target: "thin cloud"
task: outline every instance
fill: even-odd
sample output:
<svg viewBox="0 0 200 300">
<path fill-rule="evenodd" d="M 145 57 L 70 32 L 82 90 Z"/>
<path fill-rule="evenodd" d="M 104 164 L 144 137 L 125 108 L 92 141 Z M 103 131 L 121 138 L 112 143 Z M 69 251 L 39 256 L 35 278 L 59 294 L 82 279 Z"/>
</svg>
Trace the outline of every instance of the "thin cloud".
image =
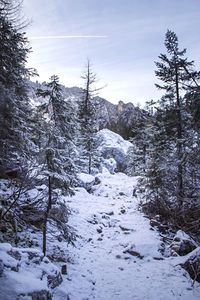
<svg viewBox="0 0 200 300">
<path fill-rule="evenodd" d="M 103 35 L 65 35 L 59 36 L 59 35 L 57 36 L 37 36 L 29 37 L 29 39 L 33 40 L 50 39 L 64 39 L 81 38 L 106 38 L 109 36 Z"/>
</svg>

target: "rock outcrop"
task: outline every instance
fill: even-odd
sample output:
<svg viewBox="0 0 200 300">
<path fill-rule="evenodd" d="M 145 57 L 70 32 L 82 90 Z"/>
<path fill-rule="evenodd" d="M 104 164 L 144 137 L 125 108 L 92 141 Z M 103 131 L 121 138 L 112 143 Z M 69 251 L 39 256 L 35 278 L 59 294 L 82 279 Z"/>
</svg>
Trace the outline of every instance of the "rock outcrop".
<svg viewBox="0 0 200 300">
<path fill-rule="evenodd" d="M 196 249 L 198 245 L 197 244 L 190 236 L 183 231 L 181 230 L 179 230 L 176 234 L 170 246 L 170 251 L 172 256 L 178 256 L 176 255 L 182 256 L 186 255 Z"/>
<path fill-rule="evenodd" d="M 96 96 L 93 101 L 95 102 L 97 110 L 97 117 L 96 121 L 99 129 L 104 129 L 106 128 L 119 134 L 127 140 L 132 134 L 132 130 L 134 126 L 138 120 L 144 120 L 148 115 L 146 111 L 135 106 L 131 103 L 124 103 L 123 101 L 119 101 L 118 104 L 114 104 L 101 97 Z M 77 87 L 73 87 L 69 88 L 62 86 L 62 93 L 64 98 L 69 102 L 73 103 L 74 109 L 78 109 L 79 104 L 83 94 L 83 89 Z M 42 89 L 43 85 L 39 83 L 35 83 L 31 82 L 32 89 L 29 90 L 29 95 L 33 103 L 39 104 L 43 103 L 44 99 L 42 97 L 38 97 L 36 93 L 37 88 Z"/>
<path fill-rule="evenodd" d="M 127 155 L 129 148 L 133 146 L 132 145 L 131 143 L 125 140 L 119 135 L 113 132 L 108 129 L 101 129 L 97 134 L 97 139 L 96 143 L 97 149 L 101 157 L 103 157 L 105 160 L 104 166 L 108 165 L 108 160 L 110 160 L 110 165 L 107 169 L 114 171 L 118 171 L 122 172 L 126 170 L 127 164 Z M 114 160 L 116 164 L 115 170 L 113 170 L 113 166 L 115 166 Z M 111 158 L 112 160 L 112 165 L 111 162 Z"/>
</svg>

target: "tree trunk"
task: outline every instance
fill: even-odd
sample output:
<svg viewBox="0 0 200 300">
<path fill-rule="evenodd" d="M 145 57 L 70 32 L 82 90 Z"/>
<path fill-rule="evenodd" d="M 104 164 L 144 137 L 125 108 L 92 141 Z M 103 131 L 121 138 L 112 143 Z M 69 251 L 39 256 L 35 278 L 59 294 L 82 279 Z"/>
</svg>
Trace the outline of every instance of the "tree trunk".
<svg viewBox="0 0 200 300">
<path fill-rule="evenodd" d="M 90 141 L 89 139 L 88 146 L 88 173 L 91 174 L 91 165 L 92 161 L 91 146 L 91 139 Z M 90 137 L 88 138 L 90 139 Z"/>
<path fill-rule="evenodd" d="M 47 206 L 44 217 L 43 232 L 43 253 L 45 257 L 46 253 L 46 251 L 47 237 L 46 239 L 47 233 L 47 224 L 50 208 L 51 210 L 52 204 L 52 193 L 51 180 L 51 176 L 49 176 L 48 179 L 48 201 Z"/>
<path fill-rule="evenodd" d="M 145 173 L 146 169 L 146 145 L 143 145 L 143 170 Z"/>
<path fill-rule="evenodd" d="M 177 146 L 178 164 L 177 186 L 177 198 L 179 206 L 181 207 L 183 203 L 183 172 L 182 159 L 183 155 L 182 142 L 182 125 L 181 108 L 179 90 L 179 84 L 178 71 L 178 67 L 176 64 L 176 70 L 175 68 L 176 76 L 176 92 L 177 110 L 177 135 L 178 139 Z"/>
<path fill-rule="evenodd" d="M 89 166 L 88 171 L 90 175 L 91 173 L 91 159 L 92 161 L 91 157 L 91 153 L 89 153 Z"/>
</svg>

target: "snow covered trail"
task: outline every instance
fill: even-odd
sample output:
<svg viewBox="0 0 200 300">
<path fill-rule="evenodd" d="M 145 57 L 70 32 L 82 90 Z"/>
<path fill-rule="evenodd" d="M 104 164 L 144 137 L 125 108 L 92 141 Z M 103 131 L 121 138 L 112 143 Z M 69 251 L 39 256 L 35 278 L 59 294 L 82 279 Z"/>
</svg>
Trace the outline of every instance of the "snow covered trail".
<svg viewBox="0 0 200 300">
<path fill-rule="evenodd" d="M 82 238 L 78 240 L 76 248 L 69 249 L 74 255 L 74 263 L 68 264 L 68 274 L 59 288 L 55 291 L 53 299 L 59 300 L 66 299 L 66 292 L 68 295 L 68 299 L 73 300 L 93 299 L 100 300 L 143 300 L 149 299 L 153 300 L 190 299 L 200 299 L 200 286 L 191 287 L 191 281 L 188 277 L 184 276 L 184 271 L 179 267 L 174 267 L 176 258 L 163 258 L 159 251 L 161 241 L 157 232 L 150 229 L 149 220 L 145 218 L 137 209 L 138 199 L 132 196 L 133 186 L 137 183 L 137 178 L 131 178 L 122 173 L 118 173 L 114 175 L 106 174 L 101 175 L 101 183 L 94 192 L 93 194 L 88 194 L 84 189 L 80 188 L 72 198 L 68 198 L 70 205 L 75 211 L 71 218 L 71 224 L 75 227 Z"/>
</svg>

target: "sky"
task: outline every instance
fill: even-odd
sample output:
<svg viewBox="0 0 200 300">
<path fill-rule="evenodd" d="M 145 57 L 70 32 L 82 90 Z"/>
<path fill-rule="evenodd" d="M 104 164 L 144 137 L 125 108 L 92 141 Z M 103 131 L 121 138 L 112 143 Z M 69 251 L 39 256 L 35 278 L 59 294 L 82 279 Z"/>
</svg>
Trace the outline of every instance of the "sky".
<svg viewBox="0 0 200 300">
<path fill-rule="evenodd" d="M 84 71 L 87 59 L 90 60 L 93 70 L 97 74 L 98 82 L 98 87 L 104 87 L 100 92 L 100 96 L 114 103 L 119 101 L 132 102 L 136 105 L 139 103 L 143 106 L 146 101 L 158 99 L 161 95 L 154 85 L 157 81 L 155 74 L 155 61 L 159 60 L 158 55 L 165 52 L 164 40 L 167 29 L 174 31 L 178 35 L 180 48 L 187 48 L 187 55 L 190 60 L 194 60 L 196 68 L 200 70 L 200 0 L 71 0 L 24 0 L 23 13 L 32 21 L 26 30 L 32 50 L 28 60 L 28 66 L 36 68 L 40 76 L 36 79 L 40 81 L 48 80 L 51 75 L 59 75 L 61 83 L 68 87 L 84 85 L 81 75 Z"/>
</svg>

